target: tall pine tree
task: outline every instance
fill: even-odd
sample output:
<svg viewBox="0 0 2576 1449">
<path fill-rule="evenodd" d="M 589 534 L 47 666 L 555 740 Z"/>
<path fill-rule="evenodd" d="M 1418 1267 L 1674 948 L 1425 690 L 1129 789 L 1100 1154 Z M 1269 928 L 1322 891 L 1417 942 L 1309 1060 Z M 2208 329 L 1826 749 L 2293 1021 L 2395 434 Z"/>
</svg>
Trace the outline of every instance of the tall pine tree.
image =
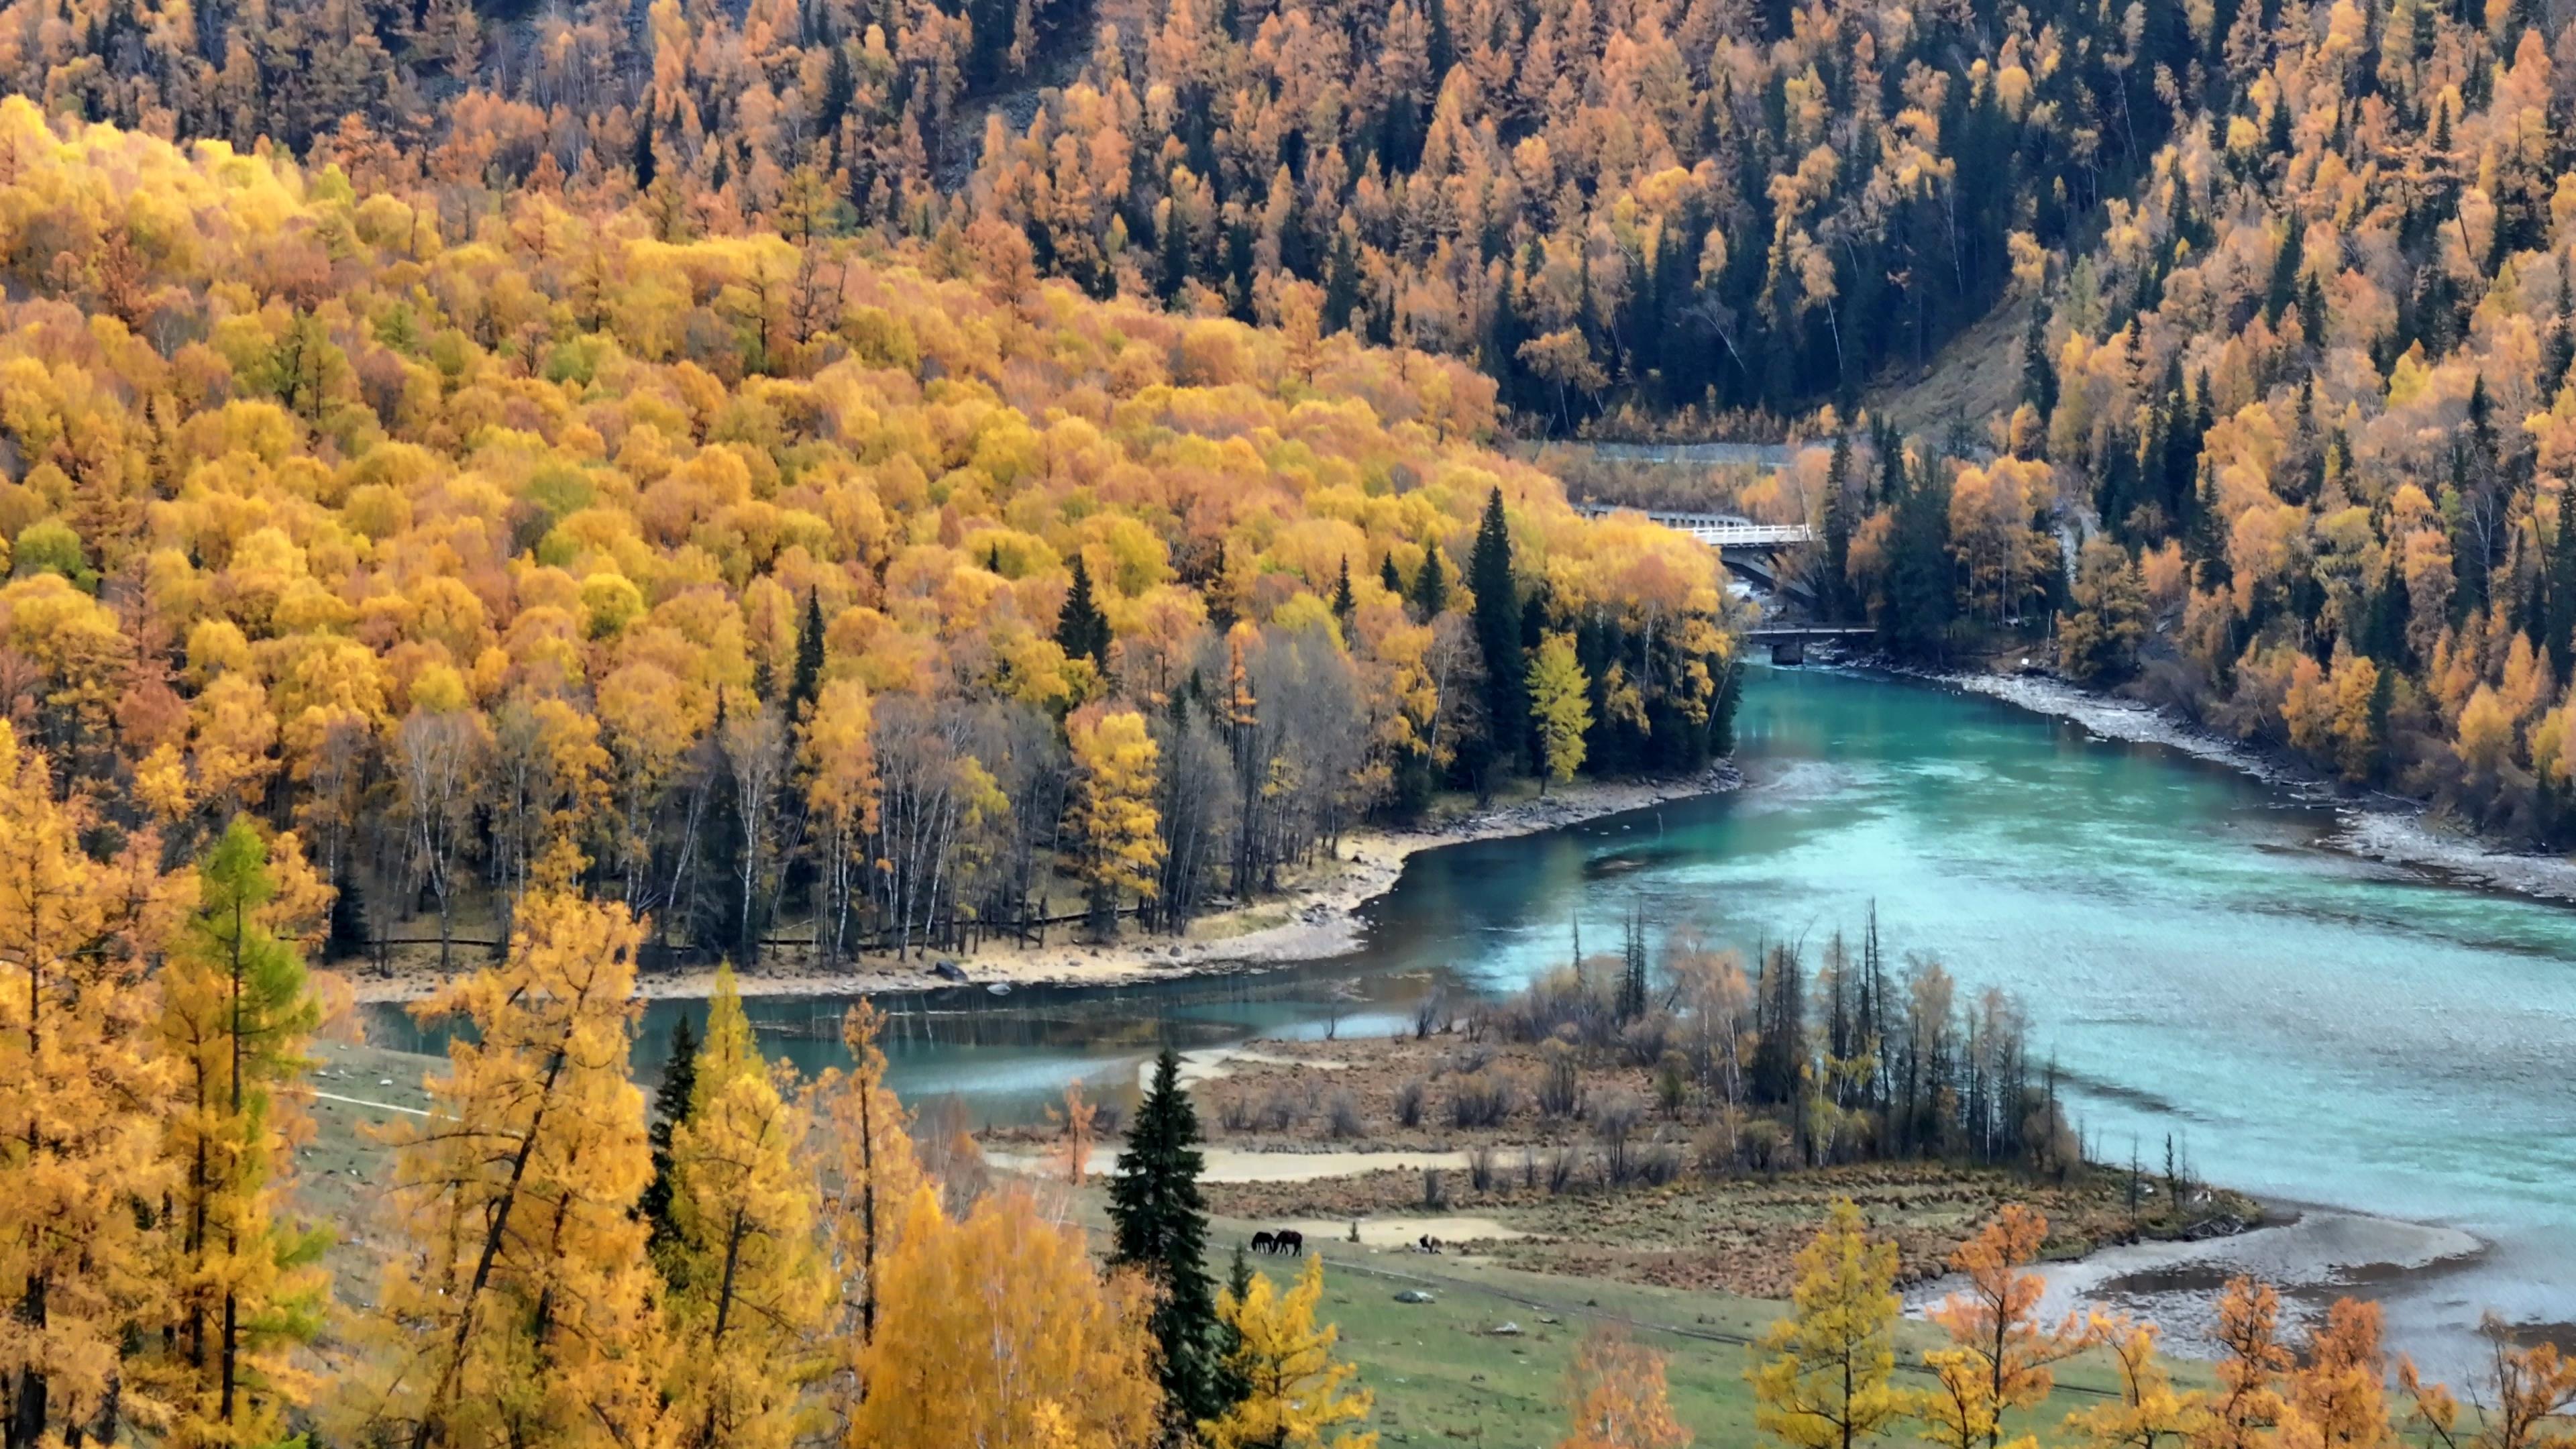
<svg viewBox="0 0 2576 1449">
<path fill-rule="evenodd" d="M 1448 584 L 1438 545 L 1434 543 L 1426 547 L 1423 560 L 1412 586 L 1409 599 L 1414 611 L 1423 622 L 1429 622 L 1437 618 L 1447 608 Z"/>
<path fill-rule="evenodd" d="M 797 636 L 795 661 L 787 703 L 787 718 L 792 722 L 799 720 L 817 697 L 824 660 L 824 624 L 817 594 L 809 590 L 807 603 Z"/>
<path fill-rule="evenodd" d="M 1151 1085 L 1139 1107 L 1109 1187 L 1109 1212 L 1113 1229 L 1112 1264 L 1141 1270 L 1159 1291 L 1149 1325 L 1162 1350 L 1160 1374 L 1172 1417 L 1186 1427 L 1222 1411 L 1218 1369 L 1219 1329 L 1212 1283 L 1203 1263 L 1208 1221 L 1198 1179 L 1204 1165 L 1194 1107 L 1178 1080 L 1178 1056 L 1167 1046 L 1158 1058 Z"/>
<path fill-rule="evenodd" d="M 1083 557 L 1077 553 L 1071 563 L 1071 582 L 1055 629 L 1055 639 L 1068 657 L 1090 658 L 1095 665 L 1106 668 L 1111 631 L 1108 621 L 1095 602 L 1092 585 Z"/>
<path fill-rule="evenodd" d="M 670 1242 L 674 1229 L 671 1212 L 672 1190 L 672 1145 L 674 1130 L 688 1118 L 695 1089 L 697 1044 L 689 1016 L 684 1014 L 673 1024 L 669 1036 L 669 1051 L 653 1100 L 653 1110 L 648 1136 L 653 1175 L 637 1202 L 637 1212 L 652 1225 L 651 1242 L 657 1246 Z"/>
<path fill-rule="evenodd" d="M 1485 704 L 1496 758 L 1507 765 L 1520 759 L 1530 727 L 1526 655 L 1521 647 L 1522 626 L 1521 607 L 1513 572 L 1510 537 L 1499 487 L 1490 492 L 1470 558 L 1470 585 L 1475 596 L 1474 621 L 1485 664 Z"/>
</svg>

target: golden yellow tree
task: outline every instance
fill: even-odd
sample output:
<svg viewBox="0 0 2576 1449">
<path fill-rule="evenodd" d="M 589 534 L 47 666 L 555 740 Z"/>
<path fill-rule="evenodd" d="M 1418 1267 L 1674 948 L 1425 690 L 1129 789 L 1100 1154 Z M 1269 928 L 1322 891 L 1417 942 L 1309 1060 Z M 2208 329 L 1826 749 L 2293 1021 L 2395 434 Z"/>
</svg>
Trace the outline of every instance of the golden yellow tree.
<svg viewBox="0 0 2576 1449">
<path fill-rule="evenodd" d="M 1847 1198 L 1835 1204 L 1813 1238 L 1797 1255 L 1792 1313 L 1772 1324 L 1760 1346 L 1771 1356 L 1748 1370 L 1756 1398 L 1755 1423 L 1762 1432 L 1798 1449 L 1844 1449 L 1882 1434 L 1907 1412 L 1907 1395 L 1893 1386 L 1893 1331 L 1901 1306 L 1892 1288 L 1898 1257 L 1893 1243 L 1870 1241 L 1860 1211 Z"/>
<path fill-rule="evenodd" d="M 803 1112 L 785 1097 L 773 1070 L 759 1055 L 729 964 L 718 973 L 704 1045 L 697 1056 L 691 1114 L 672 1132 L 673 1208 L 679 1239 L 670 1264 L 673 1353 L 672 1409 L 678 1441 L 689 1449 L 780 1449 L 797 1435 L 800 1390 L 822 1372 L 812 1339 L 827 1317 L 830 1290 L 815 1236 L 817 1210 L 814 1178 L 792 1155 L 806 1134 Z"/>
<path fill-rule="evenodd" d="M 1154 800 L 1159 751 L 1140 715 L 1132 710 L 1078 711 L 1067 723 L 1075 775 L 1067 822 L 1078 845 L 1077 874 L 1087 884 L 1093 928 L 1104 934 L 1113 928 L 1118 901 L 1128 891 L 1147 897 L 1154 893 L 1164 852 Z"/>
<path fill-rule="evenodd" d="M 2289 1402 L 2301 1421 L 2329 1449 L 2382 1449 L 2399 1441 L 2387 1397 L 2388 1365 L 2381 1345 L 2382 1315 L 2379 1304 L 2344 1297 L 2329 1307 L 2326 1322 L 2309 1336 L 2306 1359 L 2290 1380 Z"/>
<path fill-rule="evenodd" d="M 2053 1365 L 2083 1350 L 2091 1341 L 2087 1326 L 2070 1317 L 2055 1328 L 2041 1325 L 2035 1316 L 2044 1285 L 2039 1277 L 2020 1270 L 2035 1258 L 2047 1235 L 2046 1218 L 2021 1204 L 2007 1204 L 1995 1220 L 1953 1253 L 1949 1263 L 1968 1283 L 1930 1311 L 1930 1318 L 1949 1333 L 1951 1344 L 1924 1356 L 1939 1385 L 1919 1395 L 1917 1411 L 1924 1422 L 1922 1438 L 1947 1449 L 1992 1449 L 2001 1442 L 2003 1413 L 2041 1403 L 2053 1388 Z"/>
<path fill-rule="evenodd" d="M 651 1172 L 642 1095 L 628 1077 L 637 925 L 623 908 L 535 890 L 520 905 L 506 961 L 449 986 L 419 1005 L 423 1016 L 461 1015 L 472 1029 L 450 1042 L 448 1074 L 431 1079 L 428 1121 L 390 1134 L 397 1158 L 391 1197 L 413 1249 L 390 1262 L 366 1332 L 371 1354 L 346 1385 L 343 1431 L 422 1449 L 490 1449 L 530 1443 L 622 1449 L 655 1443 L 666 1357 L 643 1221 L 632 1209 Z"/>
<path fill-rule="evenodd" d="M 2227 1283 L 2220 1300 L 2217 1339 L 2222 1352 L 2214 1370 L 2220 1386 L 2212 1405 L 2212 1421 L 2201 1441 L 2211 1449 L 2245 1449 L 2266 1442 L 2270 1431 L 2289 1409 L 2283 1381 L 2295 1364 L 2291 1352 L 2278 1339 L 2279 1302 L 2271 1286 L 2241 1275 Z"/>
<path fill-rule="evenodd" d="M 846 1442 L 920 1449 L 1056 1449 L 1060 1444 L 1142 1446 L 1155 1432 L 1161 1403 L 1143 1283 L 1128 1274 L 1104 1275 L 1092 1264 L 1079 1231 L 1043 1220 L 1026 1190 L 1011 1187 L 984 1196 L 961 1222 L 942 1212 L 935 1188 L 914 1187 L 880 1268 L 882 1310 L 875 1334 L 856 1357 L 862 1396 L 855 1407 Z"/>
<path fill-rule="evenodd" d="M 1589 684 L 1568 634 L 1550 633 L 1533 659 L 1529 676 L 1531 708 L 1541 747 L 1542 792 L 1547 781 L 1569 782 L 1586 757 L 1585 733 L 1592 723 L 1588 693 Z"/>
<path fill-rule="evenodd" d="M 0 1381 L 12 1386 L 13 1439 L 54 1441 L 71 1428 L 110 1438 L 121 1376 L 120 1341 L 137 1318 L 158 1318 L 169 1294 L 133 1206 L 159 1201 L 166 1181 L 153 1105 L 166 1099 L 170 1075 L 153 1049 L 150 999 L 132 937 L 155 935 L 158 916 L 139 920 L 133 901 L 155 882 L 132 863 L 102 864 L 86 856 L 79 841 L 92 816 L 83 797 L 57 802 L 45 756 L 21 747 L 12 725 L 0 718 L 0 925 L 0 1165 L 0 1200 L 10 1208 L 0 1238 L 0 1300 L 10 1319 L 0 1338 Z"/>
<path fill-rule="evenodd" d="M 884 1016 L 872 1003 L 863 1001 L 848 1009 L 841 1034 L 853 1065 L 826 1071 L 806 1092 L 824 1195 L 822 1204 L 830 1281 L 840 1295 L 830 1336 L 853 1383 L 857 1357 L 874 1337 L 887 1240 L 923 1176 L 908 1130 L 909 1115 L 885 1082 L 887 1061 L 878 1043 Z"/>
<path fill-rule="evenodd" d="M 1239 1297 L 1231 1288 L 1219 1292 L 1217 1318 L 1232 1333 L 1233 1345 L 1223 1366 L 1228 1378 L 1245 1392 L 1221 1417 L 1199 1424 L 1209 1449 L 1305 1449 L 1325 1443 L 1327 1430 L 1368 1417 L 1374 1401 L 1371 1391 L 1351 1385 L 1357 1365 L 1333 1358 L 1339 1329 L 1316 1321 L 1323 1285 L 1321 1255 L 1309 1257 L 1296 1283 L 1283 1294 L 1266 1275 L 1254 1274 Z M 1340 1449 L 1372 1449 L 1378 1440 L 1375 1432 L 1341 1429 L 1329 1441 Z"/>
<path fill-rule="evenodd" d="M 2177 1390 L 2156 1348 L 2158 1330 L 2154 1324 L 2098 1317 L 2090 1326 L 2090 1336 L 2104 1346 L 2119 1374 L 2120 1394 L 2116 1400 L 2071 1413 L 2064 1420 L 2067 1431 L 2090 1449 L 2165 1449 L 2197 1442 L 2213 1422 L 2205 1392 Z"/>
<path fill-rule="evenodd" d="M 1694 1437 L 1678 1423 L 1671 1409 L 1664 1358 L 1612 1329 L 1596 1327 L 1579 1346 L 1569 1374 L 1569 1405 L 1573 1429 L 1558 1449 L 1686 1449 Z"/>
<path fill-rule="evenodd" d="M 328 1281 L 318 1262 L 327 1237 L 284 1221 L 291 1145 L 301 1126 L 289 1094 L 309 1064 L 302 1050 L 322 1015 L 297 948 L 274 932 L 269 917 L 280 901 L 267 845 L 245 819 L 237 816 L 200 864 L 198 908 L 169 949 L 159 975 L 159 1042 L 178 1079 L 162 1147 L 173 1187 L 164 1236 L 172 1308 L 164 1324 L 167 1346 L 149 1375 L 171 1410 L 170 1438 L 178 1445 L 259 1445 L 283 1439 L 285 1413 L 309 1398 L 310 1385 L 290 1361 L 293 1350 L 318 1332 Z"/>
</svg>

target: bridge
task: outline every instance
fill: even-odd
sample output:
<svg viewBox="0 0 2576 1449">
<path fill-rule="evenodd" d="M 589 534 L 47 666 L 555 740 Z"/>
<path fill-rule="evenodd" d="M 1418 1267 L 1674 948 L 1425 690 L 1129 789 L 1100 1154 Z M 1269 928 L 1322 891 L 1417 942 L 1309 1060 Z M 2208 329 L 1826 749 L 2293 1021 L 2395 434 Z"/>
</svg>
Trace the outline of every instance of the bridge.
<svg viewBox="0 0 2576 1449">
<path fill-rule="evenodd" d="M 1874 630 L 1865 626 L 1804 626 L 1759 627 L 1746 631 L 1741 637 L 1748 643 L 1767 644 L 1771 649 L 1774 664 L 1803 664 L 1804 652 L 1809 644 L 1849 640 L 1866 641 L 1873 637 Z"/>
<path fill-rule="evenodd" d="M 1577 504 L 1577 511 L 1592 517 L 1606 517 L 1619 512 L 1639 512 L 1650 521 L 1686 533 L 1703 543 L 1722 549 L 1776 549 L 1815 542 L 1814 530 L 1806 525 L 1763 524 L 1735 515 L 1626 509 L 1594 504 Z"/>
<path fill-rule="evenodd" d="M 1662 465 L 1703 466 L 1746 466 L 1777 471 L 1792 464 L 1799 449 L 1790 445 L 1715 441 L 1674 443 L 1605 442 L 1580 440 L 1544 440 L 1520 445 L 1516 450 L 1535 457 L 1552 449 L 1586 455 L 1597 461 Z"/>
</svg>

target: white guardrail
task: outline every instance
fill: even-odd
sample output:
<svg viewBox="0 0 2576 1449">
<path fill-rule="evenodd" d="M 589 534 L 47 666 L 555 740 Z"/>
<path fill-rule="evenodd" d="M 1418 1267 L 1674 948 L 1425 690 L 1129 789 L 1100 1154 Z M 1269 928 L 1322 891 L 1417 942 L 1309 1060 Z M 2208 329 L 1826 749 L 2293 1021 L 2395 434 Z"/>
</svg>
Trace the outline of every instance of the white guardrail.
<svg viewBox="0 0 2576 1449">
<path fill-rule="evenodd" d="M 1814 543 L 1814 530 L 1807 526 L 1763 524 L 1733 515 L 1675 513 L 1643 511 L 1648 520 L 1687 533 L 1711 547 L 1775 547 Z M 1606 516 L 1620 510 L 1594 505 L 1579 505 L 1579 511 L 1594 516 Z"/>
</svg>

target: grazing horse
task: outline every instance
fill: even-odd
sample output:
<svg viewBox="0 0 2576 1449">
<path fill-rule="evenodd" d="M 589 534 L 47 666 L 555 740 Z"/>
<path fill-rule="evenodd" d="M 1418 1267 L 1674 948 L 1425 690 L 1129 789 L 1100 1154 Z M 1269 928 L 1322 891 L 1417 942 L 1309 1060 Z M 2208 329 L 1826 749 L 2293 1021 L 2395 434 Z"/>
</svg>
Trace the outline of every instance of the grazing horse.
<svg viewBox="0 0 2576 1449">
<path fill-rule="evenodd" d="M 1273 1239 L 1273 1249 L 1275 1253 L 1293 1256 L 1302 1256 L 1303 1237 L 1301 1232 L 1291 1229 L 1280 1229 Z"/>
<path fill-rule="evenodd" d="M 1257 1231 L 1251 1238 L 1249 1246 L 1252 1252 L 1261 1253 L 1275 1253 L 1275 1237 L 1270 1231 Z"/>
</svg>

